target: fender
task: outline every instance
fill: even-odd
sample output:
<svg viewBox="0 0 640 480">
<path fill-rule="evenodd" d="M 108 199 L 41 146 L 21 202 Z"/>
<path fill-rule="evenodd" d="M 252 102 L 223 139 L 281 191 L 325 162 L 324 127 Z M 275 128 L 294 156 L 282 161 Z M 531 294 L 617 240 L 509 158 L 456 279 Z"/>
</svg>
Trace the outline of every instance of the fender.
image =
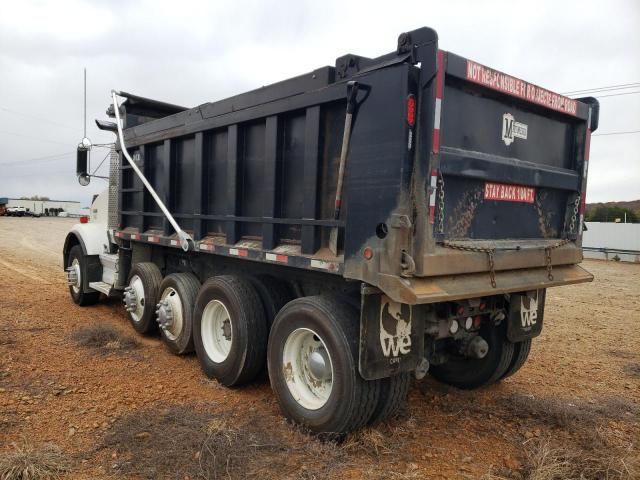
<svg viewBox="0 0 640 480">
<path fill-rule="evenodd" d="M 85 255 L 90 256 L 96 256 L 104 252 L 109 250 L 108 227 L 108 189 L 95 197 L 91 205 L 89 223 L 79 223 L 74 225 L 66 237 L 63 249 L 63 269 L 68 263 L 68 256 L 69 252 L 74 245 L 80 244 Z"/>
<path fill-rule="evenodd" d="M 102 223 L 89 223 L 85 224 L 77 224 L 72 227 L 65 240 L 63 251 L 64 262 L 62 267 L 65 268 L 68 262 L 68 257 L 70 249 L 76 244 L 80 244 L 85 255 L 90 256 L 96 256 L 108 250 L 108 244 L 107 225 Z"/>
<path fill-rule="evenodd" d="M 73 246 L 79 244 L 86 256 L 87 263 L 82 277 L 83 281 L 82 289 L 86 292 L 94 292 L 89 286 L 90 281 L 100 281 L 102 277 L 102 268 L 99 257 L 99 254 L 107 250 L 108 244 L 107 225 L 103 223 L 90 223 L 86 224 L 78 224 L 74 225 L 66 237 L 63 249 L 63 269 L 68 264 L 70 251 Z"/>
</svg>

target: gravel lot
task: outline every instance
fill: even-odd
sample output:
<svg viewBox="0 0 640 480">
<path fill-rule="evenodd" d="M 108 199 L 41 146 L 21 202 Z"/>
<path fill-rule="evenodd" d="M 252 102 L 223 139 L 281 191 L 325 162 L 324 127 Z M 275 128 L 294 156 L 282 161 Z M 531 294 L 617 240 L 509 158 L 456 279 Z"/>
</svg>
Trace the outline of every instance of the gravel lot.
<svg viewBox="0 0 640 480">
<path fill-rule="evenodd" d="M 597 277 L 591 284 L 553 289 L 548 296 L 544 333 L 534 341 L 529 362 L 519 373 L 497 385 L 477 392 L 460 392 L 427 379 L 413 385 L 409 405 L 400 417 L 382 426 L 353 434 L 339 445 L 314 440 L 288 425 L 281 417 L 266 379 L 241 389 L 227 389 L 205 379 L 194 356 L 179 358 L 170 354 L 158 338 L 141 338 L 130 328 L 119 301 L 109 301 L 88 309 L 75 306 L 69 297 L 61 266 L 61 244 L 74 219 L 0 217 L 0 455 L 22 444 L 56 444 L 68 461 L 64 478 L 413 478 L 569 478 L 575 474 L 562 461 L 581 471 L 585 478 L 636 478 L 640 436 L 640 265 L 586 260 L 583 266 Z M 546 447 L 559 461 L 560 476 L 533 476 L 538 460 Z M 110 341 L 98 345 L 102 335 Z"/>
</svg>

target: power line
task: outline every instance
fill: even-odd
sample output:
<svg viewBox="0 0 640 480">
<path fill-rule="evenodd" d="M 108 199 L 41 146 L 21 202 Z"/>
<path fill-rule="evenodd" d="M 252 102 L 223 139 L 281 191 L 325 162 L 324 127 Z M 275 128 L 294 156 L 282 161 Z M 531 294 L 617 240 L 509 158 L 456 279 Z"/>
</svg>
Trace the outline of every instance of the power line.
<svg viewBox="0 0 640 480">
<path fill-rule="evenodd" d="M 633 91 L 635 92 L 630 92 L 620 93 L 605 95 L 596 95 L 596 99 L 597 98 L 613 97 L 626 95 L 639 94 L 640 92 L 640 91 Z"/>
<path fill-rule="evenodd" d="M 24 117 L 41 121 L 49 124 L 68 129 L 72 129 L 77 132 L 78 128 L 67 125 L 62 124 L 40 117 L 34 115 L 28 114 L 18 111 L 4 107 L 0 106 L 0 110 L 10 113 L 19 115 Z"/>
<path fill-rule="evenodd" d="M 98 166 L 99 167 L 96 167 L 92 175 L 95 175 L 100 168 L 108 157 L 111 155 L 111 151 L 109 151 L 102 160 Z"/>
<path fill-rule="evenodd" d="M 64 156 L 71 155 L 75 152 L 67 152 L 61 153 L 28 159 L 6 162 L 0 162 L 0 166 L 27 163 L 52 160 Z"/>
<path fill-rule="evenodd" d="M 27 135 L 20 133 L 1 130 L 0 129 L 0 133 L 4 133 L 5 134 L 18 136 L 42 142 L 58 144 L 65 145 L 69 146 L 69 143 L 65 142 L 61 142 L 53 140 L 46 139 L 39 137 Z"/>
<path fill-rule="evenodd" d="M 587 89 L 575 90 L 566 92 L 560 94 L 564 95 L 569 95 L 582 94 L 591 92 L 611 90 L 623 89 L 635 87 L 640 86 L 640 83 L 636 82 L 636 83 L 621 84 L 617 85 L 612 85 Z"/>
<path fill-rule="evenodd" d="M 32 177 L 36 177 L 39 175 L 36 173 L 25 173 L 27 174 L 9 175 L 3 175 L 2 178 L 19 178 Z M 55 177 L 59 177 L 66 176 L 70 175 L 66 172 L 62 171 L 58 171 L 56 172 L 49 172 L 46 174 L 48 178 Z"/>
<path fill-rule="evenodd" d="M 601 136 L 620 135 L 633 134 L 640 133 L 640 130 L 636 130 L 632 131 L 610 132 L 593 134 L 592 136 Z"/>
</svg>

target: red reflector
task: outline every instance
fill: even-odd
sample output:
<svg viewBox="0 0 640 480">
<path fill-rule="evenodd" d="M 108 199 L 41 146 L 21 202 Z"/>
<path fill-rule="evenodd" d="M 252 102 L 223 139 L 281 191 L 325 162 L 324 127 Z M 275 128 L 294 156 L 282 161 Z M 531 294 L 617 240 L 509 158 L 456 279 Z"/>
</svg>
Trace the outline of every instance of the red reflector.
<svg viewBox="0 0 640 480">
<path fill-rule="evenodd" d="M 89 222 L 89 217 L 85 216 L 81 216 L 80 219 L 80 223 L 84 224 Z"/>
<path fill-rule="evenodd" d="M 485 303 L 481 303 L 479 306 L 479 308 L 481 311 L 485 310 L 486 306 L 486 304 Z"/>
<path fill-rule="evenodd" d="M 373 258 L 374 253 L 372 248 L 370 247 L 365 247 L 364 252 L 363 250 L 363 255 L 366 260 L 369 260 Z"/>
<path fill-rule="evenodd" d="M 479 316 L 475 316 L 473 320 L 474 327 L 476 328 L 480 327 L 481 323 L 481 317 Z"/>
<path fill-rule="evenodd" d="M 410 127 L 413 127 L 415 123 L 416 111 L 416 102 L 414 94 L 410 94 L 407 98 L 407 122 Z"/>
<path fill-rule="evenodd" d="M 465 310 L 464 306 L 459 306 L 457 310 L 458 315 L 462 316 L 465 312 Z"/>
</svg>

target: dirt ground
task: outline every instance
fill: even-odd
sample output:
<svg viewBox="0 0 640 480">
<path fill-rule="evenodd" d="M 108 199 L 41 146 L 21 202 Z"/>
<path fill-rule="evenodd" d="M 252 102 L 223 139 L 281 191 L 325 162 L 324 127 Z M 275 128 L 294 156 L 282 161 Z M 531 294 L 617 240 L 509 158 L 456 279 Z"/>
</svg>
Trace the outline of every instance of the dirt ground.
<svg viewBox="0 0 640 480">
<path fill-rule="evenodd" d="M 0 218 L 0 455 L 26 444 L 36 449 L 47 443 L 55 444 L 66 460 L 64 478 L 434 478 L 562 478 L 569 475 L 534 477 L 532 472 L 541 456 L 562 458 L 563 462 L 611 462 L 607 473 L 584 478 L 634 478 L 633 465 L 640 455 L 640 265 L 587 260 L 583 265 L 597 277 L 591 284 L 552 289 L 548 295 L 543 334 L 534 341 L 529 361 L 519 373 L 497 385 L 475 392 L 461 392 L 428 379 L 413 384 L 408 405 L 399 417 L 383 425 L 354 434 L 338 445 L 313 439 L 283 421 L 266 379 L 240 389 L 227 389 L 203 377 L 195 356 L 177 357 L 169 353 L 158 338 L 141 338 L 130 328 L 119 301 L 111 301 L 87 308 L 79 308 L 70 300 L 61 266 L 61 248 L 72 219 Z M 108 342 L 102 344 L 92 336 L 95 325 L 106 327 Z"/>
</svg>

